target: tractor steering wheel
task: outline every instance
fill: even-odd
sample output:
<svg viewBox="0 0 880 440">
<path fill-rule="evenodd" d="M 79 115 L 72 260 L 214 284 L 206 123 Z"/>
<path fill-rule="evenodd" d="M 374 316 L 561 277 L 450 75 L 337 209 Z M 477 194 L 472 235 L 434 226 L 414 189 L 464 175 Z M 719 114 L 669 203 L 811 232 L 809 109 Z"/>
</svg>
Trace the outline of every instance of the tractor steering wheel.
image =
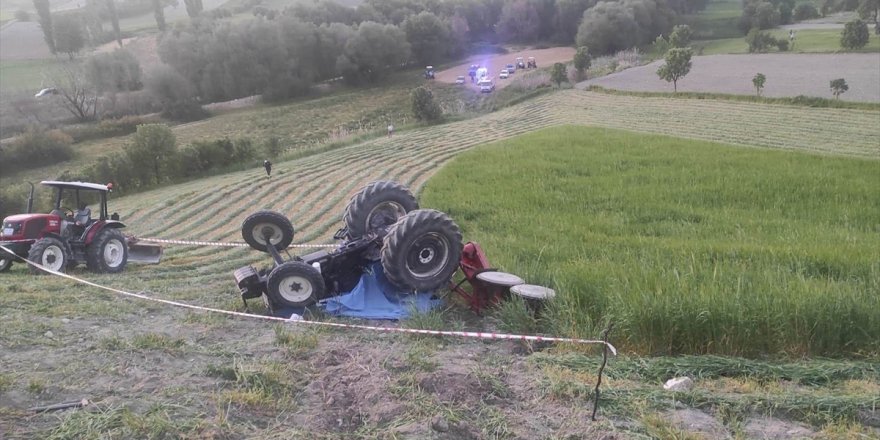
<svg viewBox="0 0 880 440">
<path fill-rule="evenodd" d="M 59 209 L 65 212 L 65 217 L 68 217 L 73 218 L 75 215 L 73 210 L 69 208 L 61 206 Z"/>
</svg>

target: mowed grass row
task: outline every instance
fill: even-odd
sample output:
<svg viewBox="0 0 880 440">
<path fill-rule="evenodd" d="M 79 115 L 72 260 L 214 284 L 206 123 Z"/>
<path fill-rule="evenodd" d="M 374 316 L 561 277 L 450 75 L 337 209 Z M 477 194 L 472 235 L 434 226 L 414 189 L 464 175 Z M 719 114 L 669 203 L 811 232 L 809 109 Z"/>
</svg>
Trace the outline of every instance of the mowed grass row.
<svg viewBox="0 0 880 440">
<path fill-rule="evenodd" d="M 876 355 L 880 349 L 880 179 L 880 161 L 744 148 L 706 142 L 601 129 L 569 126 L 545 130 L 464 153 L 433 177 L 422 193 L 423 204 L 448 212 L 460 223 L 467 239 L 481 242 L 493 265 L 524 276 L 530 282 L 555 286 L 561 294 L 547 316 L 546 328 L 573 336 L 593 336 L 609 321 L 615 321 L 615 338 L 625 350 L 646 354 L 719 353 L 751 356 L 770 353 L 797 355 Z"/>
</svg>

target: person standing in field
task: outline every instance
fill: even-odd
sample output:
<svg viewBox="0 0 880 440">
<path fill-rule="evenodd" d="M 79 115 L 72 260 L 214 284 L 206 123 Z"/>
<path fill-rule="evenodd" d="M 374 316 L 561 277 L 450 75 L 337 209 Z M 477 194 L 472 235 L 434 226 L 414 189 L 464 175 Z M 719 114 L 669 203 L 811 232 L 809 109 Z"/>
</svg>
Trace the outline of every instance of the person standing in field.
<svg viewBox="0 0 880 440">
<path fill-rule="evenodd" d="M 392 124 L 389 124 L 387 128 L 389 138 L 393 136 L 392 135 L 394 130 L 394 128 Z"/>
<path fill-rule="evenodd" d="M 267 177 L 270 177 L 271 175 L 272 164 L 271 163 L 267 158 L 263 163 L 263 167 L 265 168 L 267 175 Z"/>
</svg>

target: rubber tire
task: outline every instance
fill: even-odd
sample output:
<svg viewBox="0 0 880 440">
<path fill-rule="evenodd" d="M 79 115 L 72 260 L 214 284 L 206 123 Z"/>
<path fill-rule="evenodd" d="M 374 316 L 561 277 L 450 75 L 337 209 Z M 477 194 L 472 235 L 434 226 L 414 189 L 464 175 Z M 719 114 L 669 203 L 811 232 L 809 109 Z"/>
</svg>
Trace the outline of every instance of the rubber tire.
<svg viewBox="0 0 880 440">
<path fill-rule="evenodd" d="M 404 214 L 408 213 L 419 208 L 416 198 L 405 186 L 393 181 L 376 181 L 367 185 L 351 198 L 345 210 L 343 218 L 350 239 L 356 239 L 380 227 L 385 227 L 394 224 L 401 216 L 391 221 L 386 221 L 370 226 L 369 222 L 374 209 L 384 203 L 394 203 L 404 210 Z"/>
<path fill-rule="evenodd" d="M 98 233 L 86 249 L 86 265 L 89 270 L 96 273 L 118 273 L 124 270 L 127 263 L 128 253 L 128 247 L 124 236 L 118 229 L 112 228 L 105 228 L 98 232 Z M 113 240 L 117 240 L 121 243 L 123 251 L 122 260 L 116 267 L 109 266 L 104 257 L 105 247 Z"/>
<path fill-rule="evenodd" d="M 252 248 L 262 252 L 267 252 L 268 248 L 267 244 L 261 243 L 253 234 L 254 228 L 263 223 L 267 223 L 276 227 L 280 230 L 281 236 L 274 246 L 276 250 L 280 251 L 285 249 L 292 243 L 294 236 L 294 228 L 291 222 L 283 215 L 274 211 L 262 210 L 248 216 L 242 224 L 242 237 Z"/>
<path fill-rule="evenodd" d="M 444 286 L 451 278 L 459 266 L 462 248 L 462 236 L 459 228 L 448 215 L 440 211 L 425 209 L 410 212 L 393 225 L 384 239 L 381 251 L 381 261 L 386 278 L 397 287 L 406 291 L 433 291 Z M 429 250 L 432 261 L 437 251 L 445 251 L 445 259 L 434 262 L 434 266 L 429 265 L 424 270 L 431 270 L 431 273 L 420 275 L 414 272 L 409 264 L 416 258 L 421 258 L 421 253 Z"/>
<path fill-rule="evenodd" d="M 317 269 L 301 261 L 289 261 L 274 268 L 270 273 L 267 279 L 267 288 L 266 293 L 271 303 L 277 306 L 284 307 L 305 307 L 313 304 L 324 297 L 326 289 L 323 277 Z M 283 281 L 291 277 L 300 277 L 311 286 L 311 292 L 307 298 L 300 300 L 296 300 L 285 298 L 281 291 Z"/>
<path fill-rule="evenodd" d="M 31 247 L 28 253 L 28 260 L 37 264 L 42 264 L 42 258 L 47 249 L 53 246 L 57 247 L 61 252 L 63 260 L 61 266 L 56 272 L 65 272 L 70 257 L 63 243 L 55 237 L 44 237 L 44 238 L 37 240 Z M 44 271 L 34 266 L 29 265 L 31 273 L 38 275 L 47 274 Z"/>
<path fill-rule="evenodd" d="M 13 259 L 10 255 L 6 257 L 0 257 L 0 273 L 7 271 L 12 267 L 13 263 Z"/>
</svg>

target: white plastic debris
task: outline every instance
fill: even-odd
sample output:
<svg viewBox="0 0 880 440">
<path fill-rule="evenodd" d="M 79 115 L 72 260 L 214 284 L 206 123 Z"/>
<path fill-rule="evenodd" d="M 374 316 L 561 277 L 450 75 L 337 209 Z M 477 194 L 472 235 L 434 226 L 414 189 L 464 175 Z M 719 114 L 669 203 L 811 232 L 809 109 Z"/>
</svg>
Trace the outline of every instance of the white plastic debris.
<svg viewBox="0 0 880 440">
<path fill-rule="evenodd" d="M 668 380 L 663 386 L 665 390 L 678 392 L 681 391 L 687 391 L 693 388 L 694 384 L 693 380 L 688 377 L 678 377 Z"/>
</svg>

